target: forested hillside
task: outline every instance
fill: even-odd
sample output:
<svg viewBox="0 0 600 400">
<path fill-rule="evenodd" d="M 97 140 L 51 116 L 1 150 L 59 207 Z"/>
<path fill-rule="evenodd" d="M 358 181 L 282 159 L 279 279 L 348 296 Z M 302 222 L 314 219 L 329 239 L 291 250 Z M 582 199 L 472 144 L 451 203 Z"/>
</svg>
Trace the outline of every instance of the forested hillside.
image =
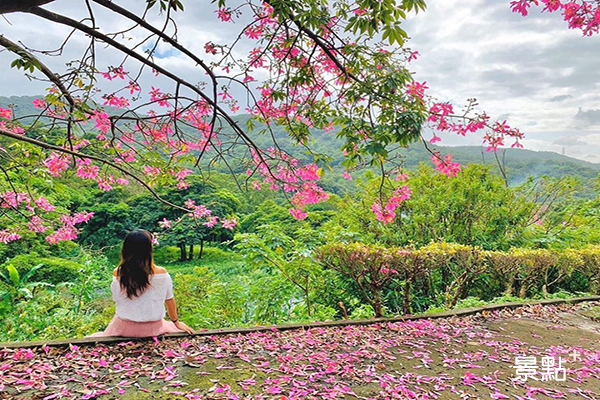
<svg viewBox="0 0 600 400">
<path fill-rule="evenodd" d="M 534 178 L 545 176 L 560 178 L 566 176 L 578 177 L 584 184 L 597 176 L 600 172 L 600 164 L 585 161 L 552 152 L 507 148 L 498 151 L 498 157 L 511 185 L 517 185 L 526 181 L 529 176 Z M 455 161 L 464 164 L 480 163 L 492 165 L 493 169 L 499 172 L 498 163 L 493 153 L 486 152 L 484 146 L 457 146 L 449 147 L 428 145 L 433 150 L 437 149 L 443 154 L 451 152 Z M 331 166 L 342 171 L 341 166 L 342 159 L 339 148 L 343 141 L 335 137 L 335 131 L 327 133 L 322 131 L 316 131 L 314 135 L 315 141 L 310 148 L 315 152 L 335 157 L 330 162 Z M 280 128 L 275 128 L 267 133 L 260 133 L 265 127 L 255 127 L 249 134 L 260 147 L 269 147 L 273 141 L 273 136 L 282 148 L 293 153 L 297 156 L 303 156 L 302 151 L 292 144 L 291 140 L 286 132 Z M 16 117 L 23 117 L 36 114 L 38 110 L 33 107 L 32 102 L 36 97 L 32 96 L 16 96 L 6 97 L 0 96 L 0 107 L 13 107 Z M 431 153 L 422 145 L 416 144 L 407 149 L 399 149 L 398 153 L 404 157 L 404 162 L 407 169 L 415 171 L 421 162 L 428 163 Z M 243 127 L 248 119 L 248 115 L 240 115 L 238 119 Z M 23 123 L 32 122 L 33 118 L 24 118 Z M 352 190 L 349 186 L 341 183 L 348 190 Z M 326 176 L 327 181 L 333 178 Z M 226 172 L 223 168 L 220 172 Z"/>
</svg>

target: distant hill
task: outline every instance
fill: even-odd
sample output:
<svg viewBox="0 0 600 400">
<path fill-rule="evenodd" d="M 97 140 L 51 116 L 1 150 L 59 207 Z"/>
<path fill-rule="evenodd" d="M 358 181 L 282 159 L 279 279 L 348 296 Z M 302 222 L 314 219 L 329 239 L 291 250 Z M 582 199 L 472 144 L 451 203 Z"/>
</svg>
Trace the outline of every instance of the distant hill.
<svg viewBox="0 0 600 400">
<path fill-rule="evenodd" d="M 39 114 L 39 110 L 33 106 L 32 101 L 42 96 L 14 96 L 8 97 L 0 96 L 0 108 L 12 108 L 18 117 L 22 116 Z"/>
<path fill-rule="evenodd" d="M 530 176 L 537 177 L 541 176 L 560 177 L 569 175 L 579 177 L 584 183 L 589 181 L 600 174 L 600 164 L 584 161 L 552 152 L 509 148 L 499 150 L 498 156 L 505 168 L 510 184 L 515 185 L 523 182 Z M 454 147 L 435 146 L 436 149 L 445 154 L 449 152 L 453 153 L 453 159 L 462 164 L 481 163 L 497 165 L 494 154 L 485 152 L 485 148 L 481 146 L 460 146 Z M 337 167 L 342 160 L 339 150 L 342 143 L 333 132 L 327 133 L 321 131 L 314 134 L 315 142 L 311 145 L 315 151 L 333 156 L 332 166 Z M 10 105 L 14 109 L 17 116 L 30 115 L 35 114 L 40 111 L 33 107 L 32 102 L 37 96 L 18 96 L 4 97 L 0 96 L 0 107 L 6 108 Z M 416 169 L 421 162 L 429 162 L 430 155 L 422 144 L 416 143 L 407 149 L 402 149 L 398 152 L 405 157 L 406 167 L 411 170 Z M 299 149 L 293 145 L 286 132 L 279 128 L 274 130 L 273 134 L 283 149 L 296 153 L 298 157 L 304 155 L 304 148 L 300 154 Z M 257 130 L 248 134 L 260 147 L 270 147 L 272 143 L 270 135 L 258 135 Z M 243 128 L 248 118 L 247 114 L 235 117 Z"/>
</svg>

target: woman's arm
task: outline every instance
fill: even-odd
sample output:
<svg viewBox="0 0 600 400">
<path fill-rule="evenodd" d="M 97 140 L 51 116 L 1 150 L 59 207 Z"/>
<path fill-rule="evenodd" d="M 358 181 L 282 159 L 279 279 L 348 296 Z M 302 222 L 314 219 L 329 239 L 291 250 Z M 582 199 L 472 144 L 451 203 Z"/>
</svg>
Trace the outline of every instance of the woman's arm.
<svg viewBox="0 0 600 400">
<path fill-rule="evenodd" d="M 186 332 L 190 334 L 194 334 L 194 330 L 178 319 L 177 307 L 176 302 L 174 297 L 165 301 L 167 312 L 170 319 L 174 323 L 177 328 Z"/>
</svg>

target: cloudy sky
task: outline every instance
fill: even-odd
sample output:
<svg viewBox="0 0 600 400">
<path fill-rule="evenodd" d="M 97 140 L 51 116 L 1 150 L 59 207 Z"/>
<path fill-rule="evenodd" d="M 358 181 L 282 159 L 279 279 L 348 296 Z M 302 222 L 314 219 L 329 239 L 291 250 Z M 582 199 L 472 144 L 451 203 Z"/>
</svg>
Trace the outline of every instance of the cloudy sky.
<svg viewBox="0 0 600 400">
<path fill-rule="evenodd" d="M 542 14 L 536 9 L 527 19 L 511 12 L 508 0 L 429 0 L 427 11 L 410 17 L 405 28 L 411 37 L 409 47 L 420 52 L 420 58 L 411 64 L 418 81 L 426 81 L 432 95 L 462 106 L 467 98 L 477 98 L 481 108 L 493 117 L 507 120 L 510 125 L 519 127 L 527 135 L 523 143 L 529 149 L 554 151 L 592 162 L 600 162 L 600 35 L 583 38 L 580 32 L 569 30 L 558 14 Z M 238 32 L 216 21 L 210 0 L 183 0 L 187 11 L 178 19 L 180 42 L 204 56 L 203 45 L 207 41 L 219 42 Z M 0 33 L 15 41 L 20 40 L 31 46 L 42 49 L 57 48 L 70 31 L 49 24 L 34 16 L 11 14 L 0 20 Z M 0 96 L 43 94 L 46 85 L 29 81 L 8 66 L 14 57 L 3 51 L 0 55 Z M 193 81 L 197 81 L 198 70 L 175 54 L 165 53 L 159 62 Z M 86 42 L 84 36 L 76 36 L 65 50 L 62 58 L 56 57 L 47 61 L 50 66 L 63 67 L 65 60 L 77 58 Z M 82 0 L 58 0 L 49 8 L 74 17 L 83 17 Z M 126 26 L 98 9 L 98 20 L 104 31 Z M 443 136 L 444 144 L 481 144 L 481 137 L 462 138 Z M 144 2 L 140 0 L 117 1 L 128 6 L 134 4 L 140 9 Z M 103 61 L 106 65 L 119 63 L 108 54 Z"/>
</svg>

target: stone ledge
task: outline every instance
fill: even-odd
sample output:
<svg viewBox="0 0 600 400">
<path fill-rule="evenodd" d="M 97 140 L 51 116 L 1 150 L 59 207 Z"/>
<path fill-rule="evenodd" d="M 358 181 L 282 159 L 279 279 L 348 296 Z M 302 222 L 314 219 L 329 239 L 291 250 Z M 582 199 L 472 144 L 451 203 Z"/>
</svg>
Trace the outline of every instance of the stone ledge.
<svg viewBox="0 0 600 400">
<path fill-rule="evenodd" d="M 491 311 L 503 309 L 513 309 L 525 306 L 540 305 L 573 304 L 590 301 L 600 301 L 600 296 L 590 296 L 577 298 L 541 300 L 525 302 L 514 302 L 488 305 L 429 314 L 408 315 L 402 316 L 369 319 L 347 320 L 307 323 L 296 323 L 264 326 L 212 329 L 196 331 L 193 335 L 189 335 L 182 333 L 163 335 L 159 338 L 174 338 L 191 336 L 207 336 L 231 334 L 241 334 L 255 332 L 262 332 L 275 330 L 280 331 L 298 329 L 306 329 L 322 327 L 334 327 L 354 325 L 365 325 L 386 322 L 397 322 L 421 319 L 432 319 L 467 316 L 486 311 Z M 152 338 L 103 337 L 102 337 L 67 339 L 44 341 L 32 341 L 0 343 L 0 348 L 16 348 L 49 346 L 64 347 L 71 345 L 84 345 L 111 344 L 132 341 L 142 341 L 152 340 Z"/>
</svg>

